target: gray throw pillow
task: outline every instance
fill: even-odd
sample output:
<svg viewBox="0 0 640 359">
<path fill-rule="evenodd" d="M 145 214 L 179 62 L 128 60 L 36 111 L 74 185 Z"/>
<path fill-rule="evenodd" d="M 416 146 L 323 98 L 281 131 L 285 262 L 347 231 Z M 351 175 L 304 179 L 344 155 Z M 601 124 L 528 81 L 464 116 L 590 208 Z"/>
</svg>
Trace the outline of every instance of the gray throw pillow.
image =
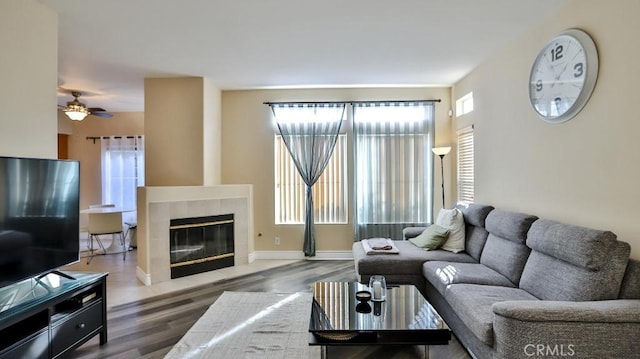
<svg viewBox="0 0 640 359">
<path fill-rule="evenodd" d="M 432 225 L 428 227 L 419 235 L 413 238 L 408 239 L 415 245 L 426 250 L 432 250 L 440 248 L 445 242 L 449 237 L 450 230 L 436 224 L 432 224 Z"/>
</svg>

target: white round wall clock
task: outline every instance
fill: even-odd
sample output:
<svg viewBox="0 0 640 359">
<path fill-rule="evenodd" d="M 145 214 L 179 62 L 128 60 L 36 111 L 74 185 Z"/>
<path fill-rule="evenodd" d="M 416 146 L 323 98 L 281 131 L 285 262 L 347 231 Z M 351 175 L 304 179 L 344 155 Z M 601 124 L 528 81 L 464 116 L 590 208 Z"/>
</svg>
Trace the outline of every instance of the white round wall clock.
<svg viewBox="0 0 640 359">
<path fill-rule="evenodd" d="M 544 46 L 536 58 L 532 66 L 529 81 L 529 96 L 531 104 L 538 115 L 544 120 L 551 123 L 559 123 L 567 121 L 576 115 L 588 101 L 595 86 L 598 73 L 598 56 L 595 44 L 589 35 L 582 30 L 571 29 L 563 32 L 555 37 Z"/>
</svg>

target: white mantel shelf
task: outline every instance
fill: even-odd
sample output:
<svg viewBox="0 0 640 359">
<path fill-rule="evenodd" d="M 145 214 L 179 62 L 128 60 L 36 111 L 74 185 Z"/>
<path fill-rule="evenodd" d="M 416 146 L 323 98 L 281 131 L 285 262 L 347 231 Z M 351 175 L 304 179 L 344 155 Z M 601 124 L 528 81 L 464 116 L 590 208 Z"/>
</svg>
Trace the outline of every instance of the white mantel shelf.
<svg viewBox="0 0 640 359">
<path fill-rule="evenodd" d="M 169 237 L 169 225 L 171 219 L 208 216 L 233 213 L 234 217 L 234 233 L 235 265 L 248 264 L 253 247 L 253 218 L 252 185 L 221 185 L 217 186 L 182 186 L 138 187 L 138 257 L 137 278 L 146 285 L 150 285 L 170 280 Z"/>
</svg>

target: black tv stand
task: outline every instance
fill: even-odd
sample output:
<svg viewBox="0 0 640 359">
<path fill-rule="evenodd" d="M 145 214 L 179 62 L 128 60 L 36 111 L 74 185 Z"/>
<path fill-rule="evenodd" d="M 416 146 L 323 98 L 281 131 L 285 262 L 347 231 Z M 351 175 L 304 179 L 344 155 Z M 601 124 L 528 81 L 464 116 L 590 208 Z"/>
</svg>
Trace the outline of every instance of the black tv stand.
<svg viewBox="0 0 640 359">
<path fill-rule="evenodd" d="M 107 343 L 106 296 L 106 281 L 107 273 L 90 273 L 72 272 L 72 274 L 55 271 L 60 277 L 60 283 L 49 282 L 44 275 L 0 289 L 0 359 L 19 358 L 56 358 L 64 356 L 97 335 L 100 335 L 100 345 Z"/>
</svg>

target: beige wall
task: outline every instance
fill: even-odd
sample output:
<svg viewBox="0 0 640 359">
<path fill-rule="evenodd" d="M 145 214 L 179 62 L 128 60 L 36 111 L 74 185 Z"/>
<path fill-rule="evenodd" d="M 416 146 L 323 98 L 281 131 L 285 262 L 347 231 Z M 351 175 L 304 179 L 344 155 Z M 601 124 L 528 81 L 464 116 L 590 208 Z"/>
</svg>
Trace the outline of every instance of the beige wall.
<svg viewBox="0 0 640 359">
<path fill-rule="evenodd" d="M 454 99 L 473 90 L 475 101 L 475 111 L 455 120 L 454 128 L 460 128 L 471 123 L 475 124 L 476 176 L 476 202 L 492 204 L 500 208 L 525 212 L 578 225 L 611 230 L 632 246 L 632 257 L 640 259 L 640 230 L 637 225 L 639 212 L 637 202 L 640 197 L 640 141 L 636 138 L 640 130 L 640 122 L 635 106 L 638 94 L 640 43 L 636 37 L 640 32 L 640 2 L 636 0 L 622 0 L 611 2 L 596 0 L 575 0 L 479 67 L 454 87 Z M 575 27 L 587 31 L 593 38 L 599 51 L 600 71 L 593 95 L 583 110 L 569 122 L 553 125 L 542 121 L 535 114 L 528 100 L 528 80 L 530 68 L 538 52 L 548 40 L 565 29 Z"/>
<path fill-rule="evenodd" d="M 222 134 L 221 133 L 221 92 L 206 79 L 204 79 L 204 111 L 203 115 L 204 119 L 203 132 L 203 147 L 204 185 L 207 186 L 217 185 L 221 183 Z"/>
<path fill-rule="evenodd" d="M 253 184 L 255 251 L 302 251 L 303 225 L 275 225 L 274 216 L 274 137 L 275 131 L 269 107 L 262 103 L 266 101 L 339 101 L 421 99 L 443 99 L 436 106 L 436 145 L 448 144 L 450 134 L 450 120 L 447 114 L 450 107 L 450 88 L 415 88 L 411 89 L 337 89 L 226 91 L 222 92 L 222 183 L 227 184 Z M 350 251 L 354 239 L 352 213 L 351 207 L 348 225 L 316 225 L 316 249 L 320 251 Z M 446 177 L 452 174 L 446 169 L 451 167 L 451 163 L 445 158 Z M 435 189 L 435 198 L 440 198 L 441 194 L 439 185 Z M 275 246 L 274 237 L 281 237 L 281 245 Z M 440 184 L 439 172 L 434 181 Z M 440 207 L 436 200 L 436 214 Z M 447 194 L 448 203 L 452 194 Z"/>
<path fill-rule="evenodd" d="M 56 116 L 57 60 L 57 34 L 58 18 L 56 13 L 35 0 L 1 0 L 0 6 L 0 155 L 9 156 L 57 158 L 57 120 Z"/>
<path fill-rule="evenodd" d="M 91 204 L 100 204 L 102 199 L 101 178 L 101 140 L 88 140 L 87 137 L 144 135 L 144 112 L 114 112 L 112 118 L 108 119 L 94 116 L 89 116 L 82 121 L 73 121 L 67 118 L 62 111 L 58 111 L 62 127 L 71 127 L 71 134 L 69 138 L 69 158 L 80 161 L 81 194 L 80 199 L 80 208 L 86 208 Z"/>
<path fill-rule="evenodd" d="M 220 170 L 214 166 L 220 163 L 219 153 L 205 153 L 205 150 L 215 152 L 220 142 L 215 132 L 220 126 L 220 108 L 215 106 L 220 102 L 220 91 L 209 84 L 203 77 L 190 77 L 186 78 L 145 78 L 145 119 L 146 125 L 145 176 L 146 186 L 205 185 L 205 179 L 213 184 L 220 179 Z M 205 146 L 205 137 L 208 141 Z"/>
</svg>

